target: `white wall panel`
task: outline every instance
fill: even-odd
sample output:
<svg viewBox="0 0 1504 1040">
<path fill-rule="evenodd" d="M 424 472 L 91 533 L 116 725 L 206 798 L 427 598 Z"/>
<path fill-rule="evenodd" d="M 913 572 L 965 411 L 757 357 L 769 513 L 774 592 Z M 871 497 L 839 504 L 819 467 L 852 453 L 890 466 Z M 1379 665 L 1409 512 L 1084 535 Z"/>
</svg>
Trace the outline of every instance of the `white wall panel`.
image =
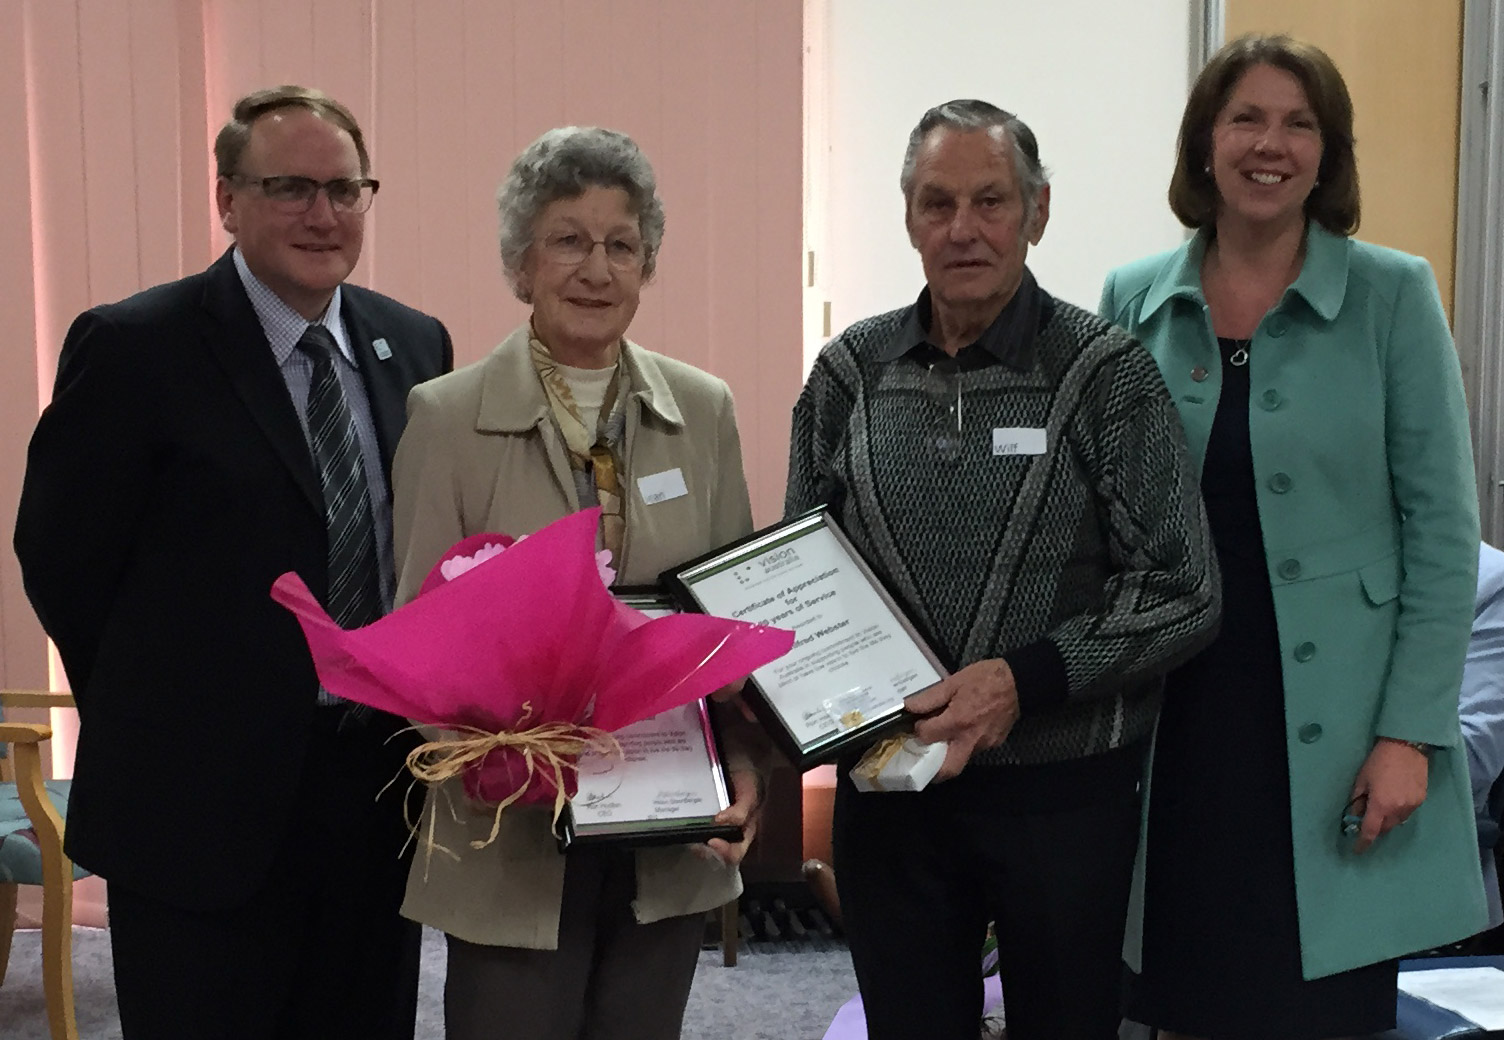
<svg viewBox="0 0 1504 1040">
<path fill-rule="evenodd" d="M 859 318 L 911 302 L 923 283 L 919 261 L 906 237 L 898 177 L 908 132 L 927 108 L 947 99 L 977 96 L 1018 114 L 1034 129 L 1053 182 L 1052 216 L 1043 242 L 1031 254 L 1030 265 L 1044 287 L 1061 298 L 1094 309 L 1103 277 L 1113 265 L 1183 242 L 1184 233 L 1165 202 L 1179 120 L 1187 88 L 1194 4 L 1189 0 L 1139 0 L 1131 4 L 1084 0 L 927 0 L 807 0 L 819 8 L 806 18 L 822 30 L 809 36 L 809 98 L 825 100 L 825 120 L 806 119 L 807 169 L 816 180 L 808 190 L 807 245 L 817 252 L 817 292 L 830 301 L 833 333 Z M 818 349 L 820 336 L 807 334 L 806 350 Z"/>
</svg>

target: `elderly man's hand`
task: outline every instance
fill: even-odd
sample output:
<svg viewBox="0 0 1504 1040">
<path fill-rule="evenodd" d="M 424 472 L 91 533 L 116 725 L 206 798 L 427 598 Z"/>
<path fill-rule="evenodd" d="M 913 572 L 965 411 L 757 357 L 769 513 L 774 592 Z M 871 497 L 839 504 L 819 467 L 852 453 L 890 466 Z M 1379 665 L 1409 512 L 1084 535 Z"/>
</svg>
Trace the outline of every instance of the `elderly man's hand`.
<svg viewBox="0 0 1504 1040">
<path fill-rule="evenodd" d="M 755 769 L 734 770 L 730 776 L 735 800 L 731 806 L 717 814 L 715 818 L 716 823 L 742 827 L 743 839 L 734 844 L 723 839 L 713 838 L 707 842 L 708 852 L 728 865 L 737 866 L 746 854 L 755 836 L 759 809 L 761 805 L 761 781 Z"/>
<path fill-rule="evenodd" d="M 924 716 L 915 725 L 915 738 L 926 743 L 947 741 L 950 747 L 935 780 L 946 780 L 960 773 L 976 750 L 994 747 L 1005 739 L 1019 717 L 1017 690 L 1010 667 L 1003 659 L 989 659 L 967 666 L 940 683 L 906 699 L 905 706 L 911 712 Z"/>
<path fill-rule="evenodd" d="M 1355 853 L 1363 853 L 1382 835 L 1405 822 L 1424 800 L 1427 793 L 1429 763 L 1425 753 L 1405 743 L 1381 737 L 1377 741 L 1358 773 L 1352 789 L 1352 801 L 1362 807 L 1362 821 L 1354 848 Z"/>
</svg>

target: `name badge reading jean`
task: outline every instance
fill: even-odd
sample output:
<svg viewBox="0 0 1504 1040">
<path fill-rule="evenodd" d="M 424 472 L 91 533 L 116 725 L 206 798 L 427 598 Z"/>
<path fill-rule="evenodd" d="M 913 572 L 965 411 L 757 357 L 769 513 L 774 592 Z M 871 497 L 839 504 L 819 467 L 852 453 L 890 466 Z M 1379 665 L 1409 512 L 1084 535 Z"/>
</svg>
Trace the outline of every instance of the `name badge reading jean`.
<svg viewBox="0 0 1504 1040">
<path fill-rule="evenodd" d="M 1046 430 L 1039 428 L 994 428 L 993 432 L 992 447 L 994 456 L 1019 455 L 1044 455 L 1047 447 Z"/>
<path fill-rule="evenodd" d="M 678 498 L 687 495 L 687 488 L 680 468 L 675 468 L 639 478 L 638 482 L 640 494 L 645 504 L 652 505 Z"/>
</svg>

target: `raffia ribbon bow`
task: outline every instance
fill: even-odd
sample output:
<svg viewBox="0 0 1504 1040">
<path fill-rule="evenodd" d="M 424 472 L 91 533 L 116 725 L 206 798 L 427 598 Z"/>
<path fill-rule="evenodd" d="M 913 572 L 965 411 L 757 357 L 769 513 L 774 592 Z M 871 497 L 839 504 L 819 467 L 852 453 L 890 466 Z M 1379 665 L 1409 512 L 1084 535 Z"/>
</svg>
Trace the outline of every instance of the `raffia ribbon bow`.
<svg viewBox="0 0 1504 1040">
<path fill-rule="evenodd" d="M 565 791 L 565 772 L 578 769 L 578 756 L 591 749 L 599 754 L 620 757 L 623 753 L 614 735 L 599 728 L 554 721 L 524 730 L 492 732 L 474 727 L 456 727 L 451 735 L 425 742 L 409 752 L 405 763 L 414 780 L 434 787 L 462 775 L 470 769 L 479 768 L 484 759 L 494 751 L 510 749 L 518 753 L 525 776 L 513 792 L 494 806 L 490 831 L 486 839 L 470 841 L 471 848 L 480 850 L 496 841 L 503 812 L 522 797 L 539 774 L 552 778 L 555 788 L 552 822 L 556 824 L 568 800 Z M 429 857 L 435 849 L 453 854 L 435 841 L 434 834 L 436 809 L 431 803 L 423 841 Z M 409 825 L 416 837 L 420 828 L 409 820 Z"/>
</svg>

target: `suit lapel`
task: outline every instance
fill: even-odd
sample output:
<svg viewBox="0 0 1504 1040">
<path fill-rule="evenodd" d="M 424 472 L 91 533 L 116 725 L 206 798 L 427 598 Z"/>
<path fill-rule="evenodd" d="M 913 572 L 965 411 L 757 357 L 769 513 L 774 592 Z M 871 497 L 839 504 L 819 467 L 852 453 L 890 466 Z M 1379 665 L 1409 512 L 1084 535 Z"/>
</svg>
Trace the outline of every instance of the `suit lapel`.
<svg viewBox="0 0 1504 1040">
<path fill-rule="evenodd" d="M 410 384 L 403 380 L 399 366 L 393 362 L 390 347 L 379 357 L 373 345 L 388 330 L 379 329 L 376 317 L 367 303 L 363 302 L 358 288 L 346 284 L 342 289 L 342 316 L 356 362 L 365 385 L 384 469 L 389 483 L 392 459 L 406 420 L 406 392 Z"/>
<path fill-rule="evenodd" d="M 207 270 L 204 305 L 211 322 L 206 344 L 228 375 L 233 388 L 292 475 L 308 503 L 322 520 L 324 503 L 309 448 L 295 410 L 262 328 L 238 275 L 229 251 Z"/>
</svg>

